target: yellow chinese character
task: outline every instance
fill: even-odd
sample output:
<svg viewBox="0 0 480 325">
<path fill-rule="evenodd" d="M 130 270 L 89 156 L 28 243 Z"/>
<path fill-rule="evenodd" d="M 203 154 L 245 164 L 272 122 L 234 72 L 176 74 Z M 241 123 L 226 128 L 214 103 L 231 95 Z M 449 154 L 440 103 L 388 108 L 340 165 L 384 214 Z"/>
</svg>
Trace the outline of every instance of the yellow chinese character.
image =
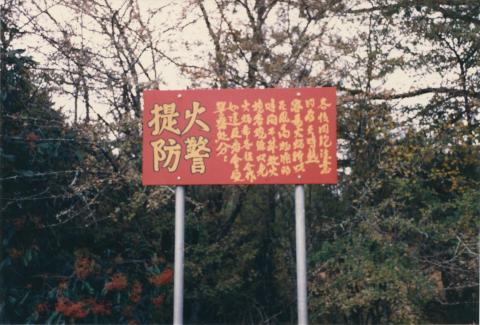
<svg viewBox="0 0 480 325">
<path fill-rule="evenodd" d="M 281 141 L 279 145 L 279 150 L 282 151 L 289 151 L 291 148 L 291 144 L 289 142 L 285 141 Z"/>
<path fill-rule="evenodd" d="M 293 167 L 294 168 L 294 172 L 299 173 L 299 172 L 303 172 L 305 171 L 305 167 L 303 162 L 302 162 L 298 164 Z"/>
<path fill-rule="evenodd" d="M 248 151 L 252 148 L 253 144 L 248 140 L 250 139 L 245 139 L 243 143 L 243 146 L 244 150 Z"/>
<path fill-rule="evenodd" d="M 237 139 L 241 138 L 241 137 L 238 127 L 234 127 L 231 131 L 230 138 L 233 139 Z"/>
<path fill-rule="evenodd" d="M 328 124 L 325 124 L 321 125 L 318 129 L 318 133 L 321 134 L 328 134 L 329 132 L 329 126 Z"/>
<path fill-rule="evenodd" d="M 294 131 L 294 137 L 297 138 L 303 138 L 303 128 L 301 127 L 297 127 Z"/>
<path fill-rule="evenodd" d="M 230 146 L 227 144 L 223 142 L 222 142 L 218 144 L 216 149 L 218 157 L 219 156 L 226 155 Z"/>
<path fill-rule="evenodd" d="M 320 135 L 319 138 L 319 147 L 324 147 L 328 148 L 328 147 L 332 146 L 332 141 L 330 139 L 329 135 Z"/>
<path fill-rule="evenodd" d="M 290 164 L 291 162 L 291 158 L 290 153 L 286 152 L 285 152 L 281 154 L 280 158 L 280 162 L 283 164 Z"/>
<path fill-rule="evenodd" d="M 226 102 L 224 101 L 220 101 L 222 102 L 216 102 L 216 110 L 215 112 L 219 114 L 224 114 L 226 110 Z"/>
<path fill-rule="evenodd" d="M 227 129 L 227 121 L 226 117 L 222 114 L 223 115 L 219 115 L 216 120 L 217 129 L 219 130 L 223 130 Z"/>
<path fill-rule="evenodd" d="M 263 108 L 263 101 L 261 99 L 257 99 L 253 104 L 253 109 L 254 111 L 259 113 L 263 113 L 264 109 Z"/>
<path fill-rule="evenodd" d="M 278 157 L 276 156 L 271 155 L 269 156 L 268 157 L 267 163 L 268 171 L 268 175 L 271 176 L 278 176 L 278 164 L 279 166 Z"/>
<path fill-rule="evenodd" d="M 267 141 L 267 152 L 274 153 L 276 150 L 276 139 L 274 138 L 272 138 Z"/>
<path fill-rule="evenodd" d="M 304 140 L 301 138 L 297 139 L 299 138 L 295 139 L 293 145 L 293 149 L 303 149 L 304 147 Z"/>
<path fill-rule="evenodd" d="M 309 136 L 307 139 L 308 150 L 306 163 L 309 164 L 314 163 L 318 163 L 319 161 L 318 156 L 316 150 L 316 138 L 313 132 L 313 126 L 310 125 L 307 132 L 308 132 Z"/>
<path fill-rule="evenodd" d="M 320 121 L 320 123 L 328 123 L 329 121 L 329 120 L 328 116 L 326 112 L 320 112 L 318 116 L 318 121 Z"/>
<path fill-rule="evenodd" d="M 278 157 L 274 155 L 270 155 L 268 156 L 267 165 L 270 166 L 277 166 L 279 165 L 278 161 Z"/>
<path fill-rule="evenodd" d="M 331 108 L 331 103 L 328 103 L 326 98 L 322 97 L 320 101 L 319 108 L 324 111 L 325 110 L 327 110 L 330 106 Z"/>
<path fill-rule="evenodd" d="M 231 152 L 234 153 L 239 153 L 241 151 L 242 147 L 239 141 L 238 140 L 234 140 L 234 141 L 231 147 Z"/>
<path fill-rule="evenodd" d="M 313 125 L 309 125 L 307 129 L 307 133 L 309 137 L 314 137 L 314 129 Z"/>
<path fill-rule="evenodd" d="M 264 162 L 265 164 L 266 160 L 266 154 L 259 154 L 258 156 L 257 154 L 256 161 L 259 162 Z"/>
<path fill-rule="evenodd" d="M 279 137 L 279 138 L 283 138 L 288 139 L 290 136 L 290 132 L 287 128 L 287 126 L 286 124 L 282 124 L 280 128 Z"/>
<path fill-rule="evenodd" d="M 315 163 L 319 163 L 318 154 L 317 156 L 316 148 L 311 146 L 309 146 L 307 154 L 307 159 L 305 163 L 310 164 Z"/>
<path fill-rule="evenodd" d="M 290 119 L 288 117 L 288 112 L 286 111 L 282 111 L 281 113 L 280 111 L 279 119 L 279 123 L 283 123 L 285 124 L 290 122 Z"/>
<path fill-rule="evenodd" d="M 248 151 L 247 150 L 244 154 L 244 161 L 251 162 L 253 161 L 253 156 L 252 152 Z"/>
<path fill-rule="evenodd" d="M 257 178 L 253 169 L 253 164 L 249 163 L 246 163 L 244 169 L 243 169 L 245 172 L 245 177 L 247 181 L 253 182 Z"/>
<path fill-rule="evenodd" d="M 152 134 L 157 135 L 161 134 L 164 130 L 169 131 L 177 135 L 180 135 L 180 130 L 176 126 L 177 122 L 177 118 L 180 114 L 176 110 L 176 106 L 175 103 L 159 105 L 157 103 L 151 111 L 153 118 L 146 124 L 150 127 L 154 127 Z"/>
<path fill-rule="evenodd" d="M 194 101 L 192 104 L 192 110 L 186 110 L 186 115 L 185 113 L 186 119 L 188 119 L 189 120 L 187 125 L 182 134 L 186 133 L 192 128 L 194 124 L 197 124 L 201 129 L 201 130 L 206 132 L 210 131 L 210 127 L 203 121 L 199 119 L 198 120 L 198 116 L 206 111 L 206 108 L 202 106 L 199 102 Z"/>
<path fill-rule="evenodd" d="M 250 110 L 250 103 L 245 99 L 244 99 L 242 104 L 241 106 L 244 112 L 249 112 Z"/>
<path fill-rule="evenodd" d="M 261 139 L 265 139 L 266 137 L 265 131 L 263 127 L 258 127 L 254 130 L 254 134 L 256 138 Z"/>
<path fill-rule="evenodd" d="M 226 133 L 227 132 L 223 131 L 219 130 L 217 133 L 216 142 L 224 141 L 228 142 L 230 139 Z"/>
<path fill-rule="evenodd" d="M 251 124 L 253 120 L 252 121 L 252 116 L 249 114 L 243 114 L 241 118 L 241 122 L 244 124 Z"/>
<path fill-rule="evenodd" d="M 263 114 L 259 113 L 258 113 L 254 116 L 254 125 L 258 126 L 260 126 L 258 127 L 263 126 L 264 121 Z"/>
<path fill-rule="evenodd" d="M 331 161 L 331 157 L 328 150 L 327 149 L 323 149 L 320 153 L 321 160 L 320 169 L 320 173 L 323 174 L 327 174 L 331 172 L 331 166 L 332 162 Z"/>
<path fill-rule="evenodd" d="M 267 111 L 274 113 L 275 111 L 275 100 L 276 99 L 272 98 L 267 102 L 266 102 L 264 106 Z"/>
<path fill-rule="evenodd" d="M 167 168 L 169 172 L 173 172 L 177 170 L 179 163 L 181 151 L 181 146 L 173 139 L 168 139 L 168 145 L 162 138 L 156 141 L 150 143 L 153 148 L 154 164 L 154 171 L 159 171 L 161 162 L 165 162 L 162 167 Z"/>
<path fill-rule="evenodd" d="M 231 102 L 229 102 L 228 105 L 227 110 L 228 110 L 235 113 L 237 112 L 239 107 Z"/>
<path fill-rule="evenodd" d="M 280 111 L 286 111 L 287 109 L 287 108 L 286 104 L 284 100 L 280 100 L 278 103 L 278 107 Z"/>
<path fill-rule="evenodd" d="M 293 152 L 292 161 L 295 162 L 303 162 L 303 151 L 297 150 Z"/>
<path fill-rule="evenodd" d="M 308 109 L 307 113 L 305 117 L 305 121 L 310 123 L 314 121 L 315 117 L 314 115 L 314 111 L 312 109 Z"/>
<path fill-rule="evenodd" d="M 314 135 L 313 134 L 307 138 L 307 142 L 306 140 L 308 146 L 310 146 L 315 147 L 316 143 L 316 139 Z"/>
<path fill-rule="evenodd" d="M 242 180 L 242 176 L 239 170 L 238 169 L 234 169 L 231 174 L 230 179 L 231 179 L 235 182 L 243 181 Z"/>
<path fill-rule="evenodd" d="M 243 136 L 248 137 L 250 135 L 251 131 L 249 126 L 247 125 L 243 125 L 242 130 L 241 132 Z"/>
<path fill-rule="evenodd" d="M 240 162 L 243 160 L 235 153 L 230 160 L 230 163 L 235 167 L 233 168 L 238 169 L 240 165 Z"/>
<path fill-rule="evenodd" d="M 310 98 L 305 100 L 305 105 L 307 109 L 313 109 L 315 106 L 315 100 L 314 98 Z"/>
<path fill-rule="evenodd" d="M 292 123 L 295 127 L 299 128 L 303 126 L 303 122 L 300 116 L 300 114 L 295 114 L 295 116 L 293 120 L 292 119 Z"/>
<path fill-rule="evenodd" d="M 207 147 L 208 139 L 202 136 L 196 137 L 192 136 L 185 140 L 186 148 L 186 152 L 185 159 L 192 159 L 191 172 L 194 173 L 199 173 L 201 174 L 205 173 L 205 164 L 204 159 L 210 157 L 211 149 Z"/>
<path fill-rule="evenodd" d="M 266 147 L 265 142 L 263 140 L 260 140 L 256 141 L 256 150 L 259 151 L 265 151 Z"/>
<path fill-rule="evenodd" d="M 257 176 L 262 177 L 266 177 L 268 175 L 266 165 L 264 163 L 260 163 L 257 170 Z"/>
<path fill-rule="evenodd" d="M 281 169 L 281 175 L 287 176 L 291 174 L 291 168 L 288 166 L 282 166 Z"/>
<path fill-rule="evenodd" d="M 278 124 L 278 120 L 277 116 L 273 114 L 269 114 L 267 117 L 267 119 L 266 124 L 269 125 L 276 125 Z"/>
<path fill-rule="evenodd" d="M 290 110 L 295 113 L 299 113 L 303 108 L 302 103 L 300 99 L 293 99 L 291 102 Z"/>
<path fill-rule="evenodd" d="M 238 119 L 238 114 L 239 113 L 235 112 L 229 117 L 229 124 L 232 126 L 236 126 L 240 125 L 239 118 Z"/>
<path fill-rule="evenodd" d="M 276 135 L 276 131 L 274 127 L 270 127 L 268 130 L 268 135 L 272 137 Z"/>
</svg>

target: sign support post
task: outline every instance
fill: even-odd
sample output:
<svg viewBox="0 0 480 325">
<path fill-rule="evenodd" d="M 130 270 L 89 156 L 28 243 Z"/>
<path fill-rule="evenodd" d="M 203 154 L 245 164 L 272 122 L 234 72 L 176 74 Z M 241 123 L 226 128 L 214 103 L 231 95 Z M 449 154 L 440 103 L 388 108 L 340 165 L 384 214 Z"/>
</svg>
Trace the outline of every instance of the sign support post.
<svg viewBox="0 0 480 325">
<path fill-rule="evenodd" d="M 306 240 L 305 217 L 305 184 L 337 184 L 336 133 L 336 90 L 333 86 L 324 88 L 220 89 L 178 90 L 145 90 L 143 94 L 144 110 L 143 121 L 142 180 L 144 185 L 162 185 L 175 186 L 174 308 L 173 321 L 174 325 L 183 325 L 184 285 L 185 189 L 186 185 L 224 185 L 289 184 L 295 185 L 296 265 L 298 325 L 308 325 Z"/>
<path fill-rule="evenodd" d="M 297 281 L 297 302 L 298 324 L 301 325 L 308 325 L 307 293 L 306 250 L 305 221 L 305 202 L 304 185 L 295 185 L 295 213 L 296 235 L 296 259 Z"/>
<path fill-rule="evenodd" d="M 176 186 L 175 193 L 175 239 L 174 282 L 174 306 L 173 325 L 183 325 L 183 303 L 184 265 L 184 234 L 185 212 L 185 188 L 182 186 Z"/>
</svg>

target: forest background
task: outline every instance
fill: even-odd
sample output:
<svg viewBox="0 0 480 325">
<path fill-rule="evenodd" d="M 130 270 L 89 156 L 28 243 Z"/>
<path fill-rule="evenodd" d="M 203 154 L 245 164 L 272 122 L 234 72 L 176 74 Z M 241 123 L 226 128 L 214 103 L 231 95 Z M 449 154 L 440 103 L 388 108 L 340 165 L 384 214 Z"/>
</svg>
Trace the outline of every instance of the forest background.
<svg viewBox="0 0 480 325">
<path fill-rule="evenodd" d="M 308 185 L 306 190 L 309 314 L 312 323 L 372 324 L 387 323 L 478 323 L 478 277 L 480 197 L 479 107 L 480 103 L 480 2 L 473 0 L 204 0 L 174 1 L 124 0 L 2 0 L 0 20 L 1 141 L 0 206 L 0 323 L 165 323 L 172 322 L 173 188 L 141 186 L 141 142 L 142 90 L 148 89 L 336 86 L 337 90 L 339 184 L 335 185 Z M 292 186 L 187 186 L 185 273 L 185 320 L 189 323 L 296 323 L 294 216 Z"/>
</svg>

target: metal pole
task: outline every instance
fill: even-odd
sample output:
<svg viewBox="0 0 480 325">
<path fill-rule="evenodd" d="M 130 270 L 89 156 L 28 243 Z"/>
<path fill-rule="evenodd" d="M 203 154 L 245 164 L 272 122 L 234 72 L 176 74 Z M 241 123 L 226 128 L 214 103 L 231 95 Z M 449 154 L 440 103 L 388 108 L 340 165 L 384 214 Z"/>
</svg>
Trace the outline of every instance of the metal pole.
<svg viewBox="0 0 480 325">
<path fill-rule="evenodd" d="M 184 231 L 185 209 L 185 190 L 183 186 L 177 186 L 175 192 L 175 243 L 174 288 L 174 306 L 173 325 L 183 325 L 183 294 L 184 272 Z"/>
<path fill-rule="evenodd" d="M 307 284 L 306 261 L 306 247 L 305 224 L 305 202 L 304 185 L 295 185 L 295 209 L 296 231 L 296 258 L 297 280 L 297 299 L 298 325 L 308 325 L 307 293 Z"/>
</svg>

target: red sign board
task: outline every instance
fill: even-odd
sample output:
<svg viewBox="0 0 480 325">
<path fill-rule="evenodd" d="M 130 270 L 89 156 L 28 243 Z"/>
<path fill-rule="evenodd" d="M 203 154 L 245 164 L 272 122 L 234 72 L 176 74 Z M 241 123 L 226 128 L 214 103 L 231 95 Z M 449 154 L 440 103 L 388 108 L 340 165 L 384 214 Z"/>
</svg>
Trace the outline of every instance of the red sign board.
<svg viewBox="0 0 480 325">
<path fill-rule="evenodd" d="M 337 182 L 336 137 L 336 88 L 310 88 L 276 89 L 238 89 L 170 91 L 144 90 L 143 147 L 143 185 L 253 184 L 333 184 Z"/>
</svg>

